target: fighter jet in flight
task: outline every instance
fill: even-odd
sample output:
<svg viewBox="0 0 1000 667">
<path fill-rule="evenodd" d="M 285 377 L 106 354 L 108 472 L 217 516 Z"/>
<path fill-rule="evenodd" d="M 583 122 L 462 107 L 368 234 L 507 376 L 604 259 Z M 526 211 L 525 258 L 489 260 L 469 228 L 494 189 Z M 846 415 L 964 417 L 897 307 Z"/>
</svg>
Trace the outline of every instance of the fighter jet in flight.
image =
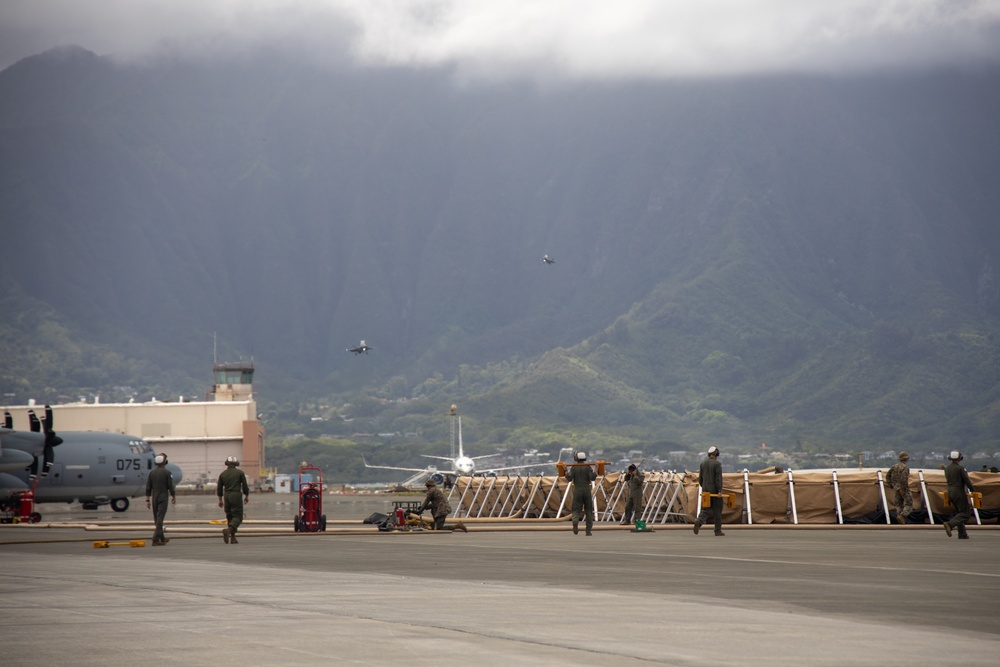
<svg viewBox="0 0 1000 667">
<path fill-rule="evenodd" d="M 361 354 L 362 353 L 367 354 L 370 349 L 374 349 L 366 344 L 365 340 L 361 340 L 359 345 L 355 347 L 351 348 L 347 348 L 347 351 L 357 354 Z"/>
<path fill-rule="evenodd" d="M 543 256 L 542 261 L 546 264 L 554 264 L 556 260 L 555 259 L 550 257 L 547 254 Z"/>
</svg>

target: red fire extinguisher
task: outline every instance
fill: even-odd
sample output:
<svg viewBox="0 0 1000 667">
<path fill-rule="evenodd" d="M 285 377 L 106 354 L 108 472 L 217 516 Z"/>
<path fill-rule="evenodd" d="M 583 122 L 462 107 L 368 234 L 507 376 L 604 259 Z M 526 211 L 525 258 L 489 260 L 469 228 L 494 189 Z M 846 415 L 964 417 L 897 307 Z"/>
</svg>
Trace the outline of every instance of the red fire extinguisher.
<svg viewBox="0 0 1000 667">
<path fill-rule="evenodd" d="M 26 490 L 20 494 L 19 503 L 20 521 L 23 522 L 32 523 L 36 522 L 34 514 L 34 495 L 32 490 Z"/>
</svg>

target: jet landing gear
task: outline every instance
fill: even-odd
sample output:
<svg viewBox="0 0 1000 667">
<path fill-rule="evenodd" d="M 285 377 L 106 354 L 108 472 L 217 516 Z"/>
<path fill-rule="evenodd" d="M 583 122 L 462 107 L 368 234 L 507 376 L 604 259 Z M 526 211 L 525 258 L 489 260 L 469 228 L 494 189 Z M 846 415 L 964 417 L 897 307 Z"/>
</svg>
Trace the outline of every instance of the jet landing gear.
<svg viewBox="0 0 1000 667">
<path fill-rule="evenodd" d="M 109 504 L 112 510 L 116 512 L 124 512 L 130 507 L 130 502 L 128 498 L 119 498 L 104 502 Z M 97 510 L 105 503 L 99 502 L 84 502 L 80 504 L 84 510 Z"/>
<path fill-rule="evenodd" d="M 120 498 L 116 499 L 112 499 L 110 502 L 110 505 L 113 511 L 118 512 L 124 512 L 130 507 L 130 502 L 128 498 Z"/>
</svg>

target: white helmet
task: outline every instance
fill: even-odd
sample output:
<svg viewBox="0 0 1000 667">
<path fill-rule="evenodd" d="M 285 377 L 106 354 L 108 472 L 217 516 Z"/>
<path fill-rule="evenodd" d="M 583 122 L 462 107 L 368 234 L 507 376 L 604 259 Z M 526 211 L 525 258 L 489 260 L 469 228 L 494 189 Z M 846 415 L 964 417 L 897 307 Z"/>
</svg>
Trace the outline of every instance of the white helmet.
<svg viewBox="0 0 1000 667">
<path fill-rule="evenodd" d="M 154 459 L 154 463 L 158 465 L 167 463 L 167 459 L 166 455 L 161 453 L 156 455 Z"/>
<path fill-rule="evenodd" d="M 228 456 L 226 460 L 226 464 L 229 465 L 238 465 L 239 461 L 237 457 L 233 456 Z"/>
<path fill-rule="evenodd" d="M 710 446 L 708 450 L 708 455 L 719 455 L 720 452 L 717 446 Z"/>
<path fill-rule="evenodd" d="M 587 456 L 586 452 L 582 451 L 577 451 L 575 455 L 575 459 L 582 462 L 586 460 Z"/>
<path fill-rule="evenodd" d="M 961 452 L 958 450 L 952 450 L 949 455 L 949 459 L 956 462 L 957 462 L 963 459 Z"/>
</svg>

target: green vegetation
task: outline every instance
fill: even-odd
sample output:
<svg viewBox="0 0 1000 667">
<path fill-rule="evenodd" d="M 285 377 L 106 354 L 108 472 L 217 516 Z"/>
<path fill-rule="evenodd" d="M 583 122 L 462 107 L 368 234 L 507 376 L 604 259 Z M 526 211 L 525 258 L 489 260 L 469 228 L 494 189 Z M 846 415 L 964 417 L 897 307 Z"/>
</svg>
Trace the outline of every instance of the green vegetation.
<svg viewBox="0 0 1000 667">
<path fill-rule="evenodd" d="M 315 71 L 291 61 L 254 58 L 230 63 L 115 65 L 84 51 L 27 60 L 0 73 L 0 361 L 0 391 L 8 403 L 100 397 L 102 401 L 201 396 L 209 386 L 211 361 L 255 358 L 257 395 L 275 462 L 315 459 L 365 479 L 360 456 L 414 466 L 447 448 L 447 406 L 460 404 L 469 451 L 518 450 L 697 451 L 708 442 L 803 451 L 997 449 L 1000 420 L 1000 209 L 996 185 L 1000 180 L 1000 73 L 846 80 L 792 79 L 623 84 L 550 90 L 457 88 L 445 72 Z M 370 355 L 346 354 L 361 337 L 374 347 Z"/>
</svg>

